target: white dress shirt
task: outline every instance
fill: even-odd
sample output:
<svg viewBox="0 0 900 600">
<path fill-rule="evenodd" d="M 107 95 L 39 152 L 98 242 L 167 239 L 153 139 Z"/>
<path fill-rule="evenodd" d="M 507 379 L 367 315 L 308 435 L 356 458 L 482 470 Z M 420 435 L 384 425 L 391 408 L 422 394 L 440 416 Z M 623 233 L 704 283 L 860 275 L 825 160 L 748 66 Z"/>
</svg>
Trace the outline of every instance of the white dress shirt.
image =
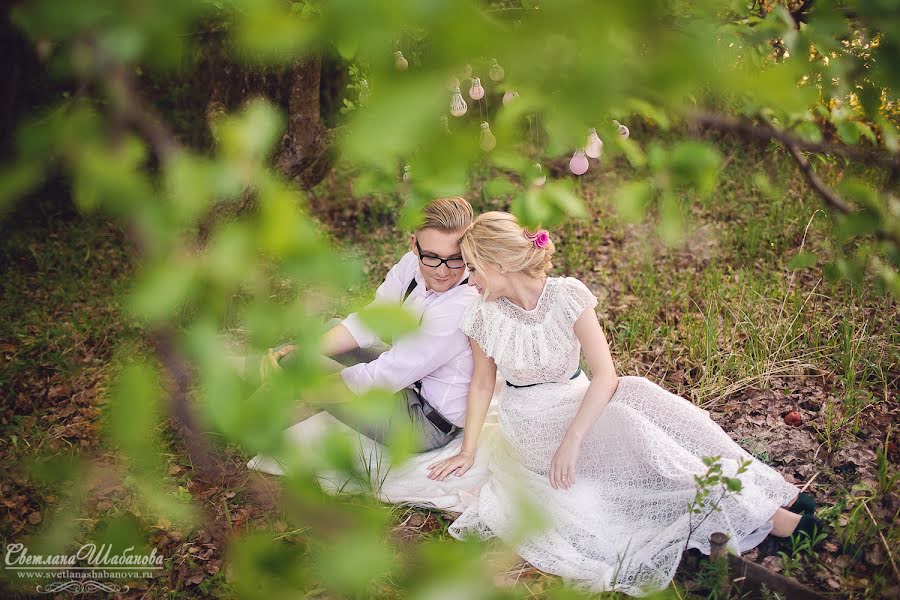
<svg viewBox="0 0 900 600">
<path fill-rule="evenodd" d="M 460 427 L 464 427 L 468 389 L 474 368 L 469 339 L 459 328 L 462 315 L 469 304 L 478 298 L 477 290 L 466 284 L 458 285 L 468 274 L 466 268 L 461 268 L 457 285 L 442 293 L 428 289 L 419 268 L 419 257 L 411 250 L 390 270 L 385 280 L 378 288 L 373 303 L 400 303 L 413 277 L 417 282 L 417 286 L 402 304 L 417 317 L 421 317 L 421 326 L 417 331 L 396 339 L 390 349 L 371 362 L 354 365 L 343 369 L 341 375 L 345 383 L 354 393 L 361 394 L 376 387 L 396 393 L 422 380 L 422 397 L 446 419 Z M 341 322 L 362 349 L 382 341 L 363 325 L 357 314 L 353 313 Z"/>
</svg>

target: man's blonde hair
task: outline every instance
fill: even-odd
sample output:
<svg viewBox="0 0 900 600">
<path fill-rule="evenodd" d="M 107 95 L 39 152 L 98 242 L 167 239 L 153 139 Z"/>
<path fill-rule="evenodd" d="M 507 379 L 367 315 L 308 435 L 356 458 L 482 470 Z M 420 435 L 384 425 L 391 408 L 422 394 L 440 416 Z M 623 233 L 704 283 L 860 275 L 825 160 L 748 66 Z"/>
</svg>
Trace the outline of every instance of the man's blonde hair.
<svg viewBox="0 0 900 600">
<path fill-rule="evenodd" d="M 490 263 L 509 273 L 520 272 L 535 278 L 543 278 L 552 266 L 551 257 L 555 250 L 553 242 L 549 240 L 544 248 L 537 247 L 525 234 L 533 236 L 535 232 L 526 230 L 517 221 L 514 215 L 505 212 L 491 211 L 478 216 L 460 240 L 460 244 L 462 255 L 467 264 L 482 272 L 486 263 Z"/>
<path fill-rule="evenodd" d="M 423 209 L 424 220 L 416 230 L 416 234 L 424 229 L 430 228 L 446 233 L 451 233 L 463 230 L 471 225 L 473 218 L 473 209 L 469 202 L 461 197 L 449 197 L 436 199 L 428 203 Z"/>
</svg>

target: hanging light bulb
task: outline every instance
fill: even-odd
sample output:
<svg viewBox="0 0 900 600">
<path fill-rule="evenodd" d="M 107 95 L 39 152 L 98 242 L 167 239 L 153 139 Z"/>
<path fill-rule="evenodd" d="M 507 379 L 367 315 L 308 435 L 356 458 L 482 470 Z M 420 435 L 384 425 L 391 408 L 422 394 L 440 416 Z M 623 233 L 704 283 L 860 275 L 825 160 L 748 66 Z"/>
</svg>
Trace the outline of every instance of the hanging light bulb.
<svg viewBox="0 0 900 600">
<path fill-rule="evenodd" d="M 456 77 L 451 75 L 446 82 L 446 86 L 448 90 L 452 92 L 456 88 L 460 87 L 460 80 Z"/>
<path fill-rule="evenodd" d="M 411 179 L 411 168 L 409 164 L 405 164 L 403 168 L 402 181 L 406 183 L 409 183 Z"/>
<path fill-rule="evenodd" d="M 448 115 L 442 114 L 440 116 L 440 121 L 441 127 L 444 132 L 449 134 L 450 133 L 449 122 L 447 116 Z"/>
<path fill-rule="evenodd" d="M 585 149 L 586 156 L 596 159 L 601 157 L 603 147 L 603 143 L 597 133 L 595 128 L 590 128 Z"/>
<path fill-rule="evenodd" d="M 473 70 L 470 64 L 466 64 L 463 69 L 463 73 L 464 78 L 471 78 L 472 76 Z"/>
<path fill-rule="evenodd" d="M 362 79 L 359 83 L 358 101 L 360 105 L 366 105 L 369 99 L 369 87 L 368 83 L 366 79 Z"/>
<path fill-rule="evenodd" d="M 502 99 L 502 104 L 506 105 L 518 98 L 519 96 L 518 92 L 510 90 L 505 92 Z"/>
<path fill-rule="evenodd" d="M 546 182 L 546 176 L 543 172 L 542 167 L 539 163 L 535 162 L 533 165 L 533 172 L 534 176 L 531 181 L 532 185 L 539 186 L 543 186 Z"/>
<path fill-rule="evenodd" d="M 630 134 L 629 128 L 615 120 L 612 121 L 618 127 L 618 133 L 622 138 L 627 139 L 629 138 Z"/>
<path fill-rule="evenodd" d="M 504 79 L 505 73 L 504 69 L 501 67 L 496 59 L 492 59 L 492 63 L 489 72 L 490 79 L 494 81 L 500 81 Z"/>
<path fill-rule="evenodd" d="M 490 130 L 488 122 L 481 122 L 480 146 L 483 151 L 490 151 L 495 148 L 497 142 L 495 137 Z"/>
<path fill-rule="evenodd" d="M 402 51 L 398 50 L 394 52 L 395 62 L 395 67 L 397 70 L 404 71 L 409 67 L 408 60 L 403 56 Z"/>
<path fill-rule="evenodd" d="M 459 87 L 456 87 L 453 92 L 449 107 L 450 114 L 455 117 L 460 117 L 466 114 L 468 107 L 461 94 Z"/>
<path fill-rule="evenodd" d="M 584 150 L 578 149 L 573 155 L 569 163 L 569 167 L 571 172 L 576 175 L 582 175 L 589 169 L 589 162 L 585 154 Z"/>
<path fill-rule="evenodd" d="M 472 79 L 472 84 L 468 92 L 470 97 L 474 100 L 479 100 L 483 98 L 485 94 L 485 91 L 483 87 L 479 78 L 476 77 Z"/>
</svg>

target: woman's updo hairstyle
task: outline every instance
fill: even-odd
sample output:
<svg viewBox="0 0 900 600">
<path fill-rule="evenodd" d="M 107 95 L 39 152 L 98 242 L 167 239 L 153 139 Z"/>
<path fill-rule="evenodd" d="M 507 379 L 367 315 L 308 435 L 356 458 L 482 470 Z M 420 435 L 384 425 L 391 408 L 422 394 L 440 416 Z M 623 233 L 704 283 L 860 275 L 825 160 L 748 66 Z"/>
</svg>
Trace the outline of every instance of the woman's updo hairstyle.
<svg viewBox="0 0 900 600">
<path fill-rule="evenodd" d="M 460 240 L 461 253 L 467 264 L 482 272 L 487 262 L 509 273 L 520 272 L 535 278 L 543 278 L 552 267 L 551 258 L 555 248 L 546 231 L 541 229 L 534 231 L 524 229 L 512 214 L 498 211 L 490 211 L 475 218 Z"/>
</svg>

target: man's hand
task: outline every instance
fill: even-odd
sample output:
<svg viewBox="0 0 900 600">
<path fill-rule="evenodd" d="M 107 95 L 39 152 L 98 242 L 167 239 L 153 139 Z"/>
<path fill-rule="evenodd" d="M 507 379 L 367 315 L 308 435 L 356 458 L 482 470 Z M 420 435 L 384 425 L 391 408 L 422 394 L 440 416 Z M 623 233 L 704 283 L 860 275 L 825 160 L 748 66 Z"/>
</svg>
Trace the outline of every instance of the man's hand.
<svg viewBox="0 0 900 600">
<path fill-rule="evenodd" d="M 555 453 L 551 461 L 549 476 L 551 486 L 556 490 L 560 487 L 567 489 L 575 483 L 576 465 L 577 459 L 580 453 L 581 440 L 576 437 L 566 434 Z"/>
<path fill-rule="evenodd" d="M 427 467 L 431 471 L 427 478 L 441 482 L 449 474 L 455 472 L 457 476 L 462 476 L 474 464 L 474 453 L 467 451 L 461 451 L 457 455 L 430 465 Z"/>
<path fill-rule="evenodd" d="M 276 371 L 281 371 L 282 369 L 278 361 L 285 356 L 297 349 L 295 345 L 288 345 L 281 348 L 276 352 L 272 347 L 261 357 L 259 368 L 260 383 L 264 382 Z"/>
</svg>

